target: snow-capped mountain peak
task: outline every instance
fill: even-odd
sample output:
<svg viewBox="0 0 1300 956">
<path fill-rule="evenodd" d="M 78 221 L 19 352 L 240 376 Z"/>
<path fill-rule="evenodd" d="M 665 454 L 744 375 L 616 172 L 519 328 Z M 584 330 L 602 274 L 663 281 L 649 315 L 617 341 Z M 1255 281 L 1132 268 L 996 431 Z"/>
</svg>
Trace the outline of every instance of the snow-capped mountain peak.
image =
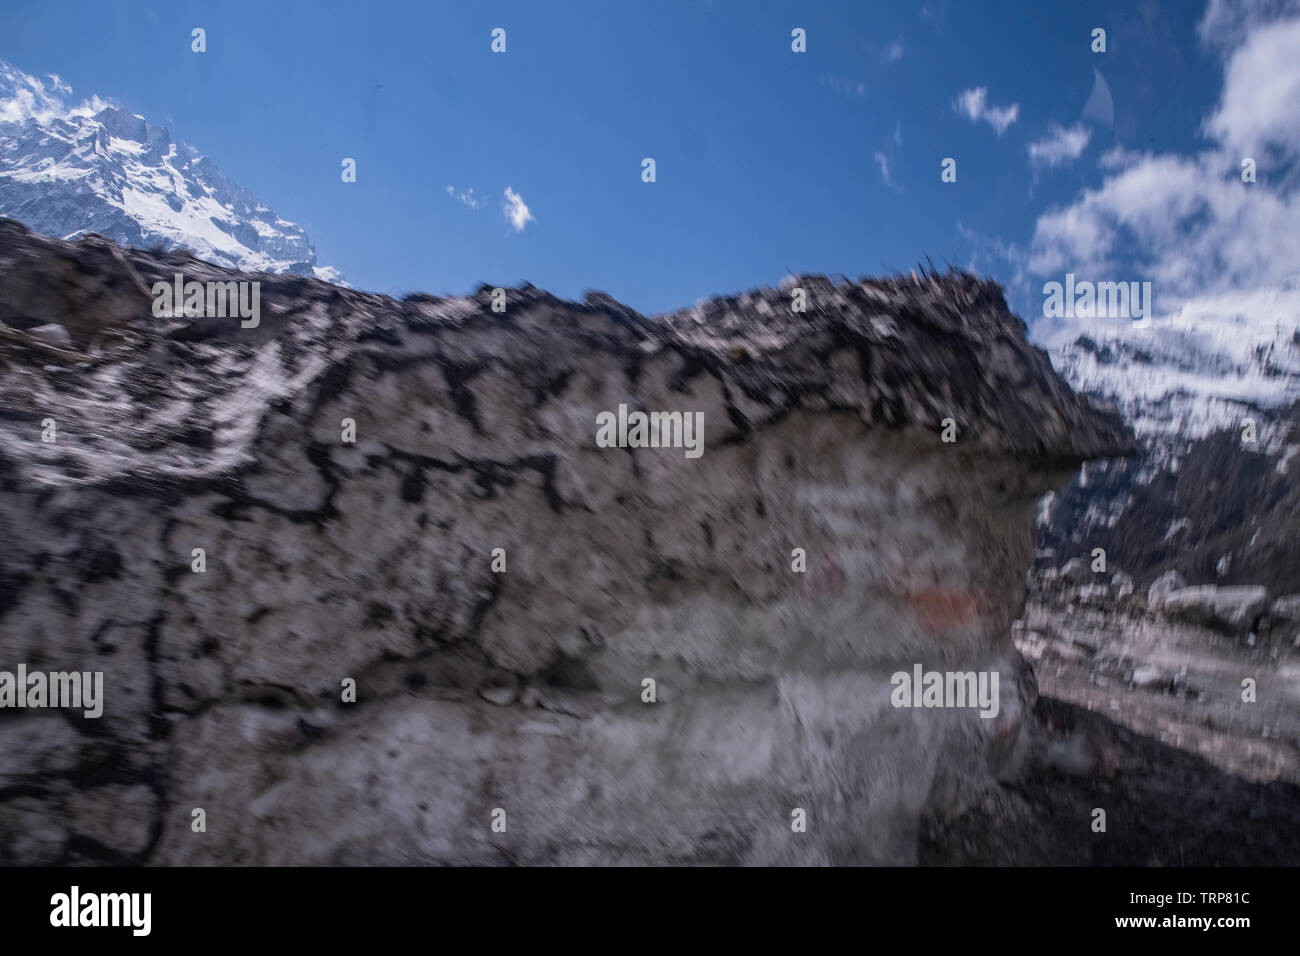
<svg viewBox="0 0 1300 956">
<path fill-rule="evenodd" d="M 1298 502 L 1293 461 L 1300 449 L 1300 275 L 1270 285 L 1224 293 L 1207 292 L 1185 301 L 1177 310 L 1139 321 L 1117 319 L 1051 320 L 1038 323 L 1033 337 L 1050 350 L 1054 365 L 1075 389 L 1116 405 L 1142 441 L 1143 452 L 1135 458 L 1092 463 L 1070 485 L 1042 504 L 1039 516 L 1040 561 L 1058 564 L 1101 548 L 1116 566 L 1146 582 L 1173 568 L 1195 583 L 1256 584 L 1294 590 L 1300 553 L 1293 541 Z"/>
<path fill-rule="evenodd" d="M 174 142 L 167 129 L 94 97 L 72 106 L 67 102 L 72 90 L 55 75 L 43 81 L 0 61 L 0 214 L 17 219 L 36 231 L 66 239 L 97 232 L 121 244 L 139 247 L 187 248 L 202 259 L 244 270 L 302 274 L 338 283 L 342 279 L 335 268 L 317 266 L 315 251 L 301 227 L 281 218 L 249 192 L 227 180 L 207 157 L 188 145 Z"/>
<path fill-rule="evenodd" d="M 1050 350 L 1055 366 L 1077 390 L 1115 402 L 1140 437 L 1152 439 L 1173 436 L 1194 440 L 1218 429 L 1233 427 L 1252 410 L 1280 409 L 1300 398 L 1300 276 L 1259 290 L 1199 297 L 1167 315 L 1142 320 L 1106 319 L 1044 321 L 1035 328 L 1035 339 Z"/>
</svg>

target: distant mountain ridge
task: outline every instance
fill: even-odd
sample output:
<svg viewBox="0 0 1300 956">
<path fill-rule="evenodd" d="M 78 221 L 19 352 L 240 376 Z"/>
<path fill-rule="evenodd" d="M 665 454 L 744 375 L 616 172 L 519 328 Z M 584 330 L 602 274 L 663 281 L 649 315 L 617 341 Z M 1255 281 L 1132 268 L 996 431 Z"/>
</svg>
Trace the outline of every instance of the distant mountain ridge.
<svg viewBox="0 0 1300 956">
<path fill-rule="evenodd" d="M 1294 458 L 1300 447 L 1300 275 L 1265 288 L 1196 299 L 1171 314 L 1137 322 L 1105 319 L 1043 322 L 1035 330 L 1035 339 L 1049 350 L 1054 366 L 1076 390 L 1118 410 L 1144 445 L 1144 454 L 1134 459 L 1089 464 L 1069 487 L 1045 500 L 1040 511 L 1040 562 L 1055 565 L 1102 547 L 1113 566 L 1148 580 L 1164 570 L 1177 569 L 1194 583 L 1263 584 L 1281 592 L 1300 589 L 1300 490 Z"/>
<path fill-rule="evenodd" d="M 341 284 L 339 271 L 318 264 L 315 250 L 301 226 L 282 218 L 251 193 L 226 179 L 210 159 L 186 144 L 173 141 L 168 130 L 93 97 L 76 105 L 69 105 L 70 88 L 54 75 L 44 82 L 0 60 L 0 214 L 17 219 L 38 232 L 65 239 L 96 232 L 122 245 L 138 247 L 184 248 L 213 263 L 244 270 L 305 275 Z"/>
<path fill-rule="evenodd" d="M 1200 298 L 1169 315 L 1140 321 L 1105 319 L 1043 322 L 1035 328 L 1035 338 L 1051 351 L 1055 365 L 1079 391 L 1115 401 L 1140 437 L 1156 440 L 1172 437 L 1198 439 L 1217 429 L 1234 426 L 1252 410 L 1277 409 L 1300 398 L 1300 274 L 1265 289 Z"/>
</svg>

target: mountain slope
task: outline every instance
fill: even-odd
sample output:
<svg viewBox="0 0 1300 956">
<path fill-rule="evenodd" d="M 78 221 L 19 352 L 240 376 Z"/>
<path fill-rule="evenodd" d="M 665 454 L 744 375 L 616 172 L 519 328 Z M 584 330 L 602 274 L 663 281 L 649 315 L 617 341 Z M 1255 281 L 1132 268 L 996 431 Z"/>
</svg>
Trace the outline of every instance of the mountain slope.
<svg viewBox="0 0 1300 956">
<path fill-rule="evenodd" d="M 1053 565 L 1102 547 L 1113 565 L 1146 580 L 1174 568 L 1194 583 L 1260 583 L 1280 592 L 1300 590 L 1300 547 L 1291 544 L 1300 525 L 1300 493 L 1292 460 L 1300 445 L 1300 283 L 1295 278 L 1261 290 L 1194 300 L 1172 315 L 1139 322 L 1104 320 L 1039 325 L 1035 338 L 1051 348 L 1052 363 L 1074 388 L 1118 409 L 1142 442 L 1144 454 L 1132 459 L 1090 464 L 1067 489 L 1045 501 L 1040 513 L 1040 558 Z"/>
<path fill-rule="evenodd" d="M 1140 321 L 1104 319 L 1040 324 L 1035 330 L 1037 340 L 1052 349 L 1054 365 L 1080 390 L 1093 396 L 1114 399 L 1139 436 L 1157 440 L 1175 437 L 1198 439 L 1219 428 L 1233 427 L 1253 410 L 1283 408 L 1300 396 L 1300 276 L 1264 290 L 1197 299 L 1169 316 Z"/>
<path fill-rule="evenodd" d="M 45 234 L 68 239 L 95 232 L 126 246 L 183 248 L 208 261 L 244 270 L 299 274 L 336 282 L 342 278 L 334 268 L 317 266 L 315 251 L 302 227 L 281 218 L 249 192 L 227 180 L 207 157 L 188 145 L 172 141 L 168 130 L 94 98 L 70 107 L 63 98 L 72 91 L 54 76 L 48 84 L 0 61 L 0 215 L 12 217 Z"/>
</svg>

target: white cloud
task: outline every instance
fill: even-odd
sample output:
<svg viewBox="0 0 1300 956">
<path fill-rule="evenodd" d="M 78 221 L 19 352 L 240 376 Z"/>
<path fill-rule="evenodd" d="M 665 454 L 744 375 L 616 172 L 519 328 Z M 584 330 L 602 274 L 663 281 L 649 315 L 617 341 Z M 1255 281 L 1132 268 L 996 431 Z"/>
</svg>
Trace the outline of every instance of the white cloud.
<svg viewBox="0 0 1300 956">
<path fill-rule="evenodd" d="M 530 221 L 534 223 L 535 219 L 520 194 L 515 192 L 511 187 L 507 186 L 504 191 L 502 203 L 503 214 L 516 232 L 521 232 Z M 448 185 L 445 190 L 448 196 L 473 210 L 485 208 L 489 203 L 489 197 L 479 193 L 472 187 L 466 190 L 458 190 L 452 185 Z"/>
<path fill-rule="evenodd" d="M 55 74 L 48 75 L 49 84 L 0 60 L 0 90 L 8 91 L 0 96 L 0 122 L 24 122 L 31 118 L 44 125 L 57 117 L 71 117 L 94 114 L 111 105 L 96 95 L 73 107 L 68 107 L 63 97 L 72 95 L 72 88 Z"/>
<path fill-rule="evenodd" d="M 874 154 L 874 158 L 880 168 L 882 177 L 885 183 L 892 188 L 902 190 L 891 178 L 889 164 L 887 156 L 882 152 L 878 150 Z"/>
<path fill-rule="evenodd" d="M 866 96 L 867 90 L 865 82 L 843 79 L 832 76 L 822 76 L 821 83 L 835 91 L 846 95 L 861 98 Z"/>
<path fill-rule="evenodd" d="M 1031 162 L 1056 167 L 1060 165 L 1067 165 L 1079 157 L 1087 146 L 1091 134 L 1090 130 L 1081 125 L 1065 128 L 1053 123 L 1049 128 L 1048 135 L 1043 139 L 1029 144 L 1028 151 Z"/>
<path fill-rule="evenodd" d="M 1242 150 L 1269 142 L 1291 159 L 1300 151 L 1300 17 L 1278 22 L 1257 22 L 1232 49 L 1221 49 L 1227 60 L 1222 91 L 1204 126 L 1215 142 L 1196 155 L 1144 153 L 1115 148 L 1104 153 L 1098 166 L 1106 173 L 1101 185 L 1081 191 L 1070 204 L 1039 216 L 1023 264 L 1037 277 L 1066 274 L 1151 280 L 1159 314 L 1226 292 L 1252 293 L 1300 276 L 1300 178 L 1284 164 L 1271 166 L 1259 156 L 1258 182 L 1241 182 Z M 1219 4 L 1212 3 L 1206 17 L 1220 15 Z"/>
<path fill-rule="evenodd" d="M 1098 167 L 1102 169 L 1123 169 L 1149 158 L 1152 154 L 1127 149 L 1119 145 L 1117 145 L 1101 154 L 1097 161 Z"/>
<path fill-rule="evenodd" d="M 511 187 L 507 186 L 504 193 L 504 199 L 502 207 L 506 217 L 516 232 L 522 231 L 527 223 L 535 221 L 521 195 L 513 191 Z"/>
<path fill-rule="evenodd" d="M 71 92 L 58 78 L 50 77 L 53 81 L 49 87 L 41 80 L 6 64 L 0 62 L 0 84 L 10 89 L 9 94 L 0 99 L 0 122 L 23 122 L 33 117 L 43 124 L 67 112 L 60 93 Z"/>
<path fill-rule="evenodd" d="M 885 61 L 891 63 L 897 62 L 903 58 L 905 50 L 903 43 L 899 40 L 894 40 L 890 44 L 885 53 Z"/>
<path fill-rule="evenodd" d="M 463 191 L 457 191 L 453 186 L 448 185 L 445 190 L 449 196 L 459 201 L 470 208 L 476 210 L 485 207 L 489 201 L 487 197 L 476 193 L 473 188 Z"/>
<path fill-rule="evenodd" d="M 1230 50 L 1236 47 L 1248 36 L 1263 25 L 1285 19 L 1300 16 L 1300 0 L 1210 0 L 1203 16 L 1197 27 L 1200 38 L 1208 47 Z"/>
<path fill-rule="evenodd" d="M 987 102 L 987 88 L 979 87 L 966 90 L 960 93 L 953 103 L 953 108 L 958 114 L 966 116 L 971 122 L 987 121 L 1000 138 L 1004 134 L 1007 128 L 1018 119 L 1019 103 L 1013 103 L 1009 106 L 999 107 L 989 106 Z"/>
<path fill-rule="evenodd" d="M 920 11 L 920 18 L 932 23 L 938 33 L 942 34 L 944 22 L 946 16 L 947 4 L 946 0 L 933 0 L 923 4 Z"/>
<path fill-rule="evenodd" d="M 902 147 L 901 123 L 896 123 L 895 129 L 891 135 L 874 154 L 874 159 L 880 169 L 882 178 L 886 185 L 900 193 L 904 192 L 902 187 L 892 179 L 890 166 L 891 160 Z"/>
<path fill-rule="evenodd" d="M 1262 26 L 1246 37 L 1230 56 L 1226 65 L 1224 92 L 1217 111 L 1206 120 L 1206 131 L 1233 152 L 1257 158 L 1266 147 L 1273 146 L 1292 158 L 1300 156 L 1300 22 L 1299 18 Z"/>
<path fill-rule="evenodd" d="M 1013 285 L 1022 286 L 1026 283 L 1023 271 L 1025 259 L 1023 251 L 1013 243 L 1005 243 L 999 239 L 978 233 L 959 220 L 956 223 L 956 231 L 972 245 L 972 252 L 966 268 L 968 272 L 979 273 L 986 262 L 995 259 L 1006 261 L 1016 267 L 1016 273 L 1012 280 Z"/>
</svg>

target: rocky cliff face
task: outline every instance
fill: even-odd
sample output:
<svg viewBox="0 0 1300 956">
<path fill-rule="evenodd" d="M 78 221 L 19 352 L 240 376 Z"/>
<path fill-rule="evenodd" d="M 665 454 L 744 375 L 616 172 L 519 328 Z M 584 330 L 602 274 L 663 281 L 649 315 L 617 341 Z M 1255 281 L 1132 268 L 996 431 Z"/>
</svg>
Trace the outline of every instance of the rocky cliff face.
<svg viewBox="0 0 1300 956">
<path fill-rule="evenodd" d="M 231 273 L 189 257 L 46 239 L 0 220 L 0 670 L 103 671 L 104 715 L 96 721 L 67 710 L 0 710 L 0 852 L 4 862 L 303 863 L 899 863 L 916 861 L 921 820 L 958 814 L 1021 759 L 1034 682 L 1011 642 L 1033 553 L 1034 501 L 1085 459 L 1128 450 L 1124 428 L 1074 398 L 993 287 L 962 274 L 837 283 L 815 276 L 649 319 L 598 293 L 572 304 L 531 287 L 398 302 L 299 277 Z M 260 323 L 215 317 L 154 317 L 149 290 L 179 273 L 193 281 L 260 281 Z M 891 674 L 927 670 L 1000 673 L 998 716 L 983 719 L 976 709 L 895 707 Z M 702 415 L 704 449 L 599 446 L 598 415 L 627 410 Z"/>
</svg>

